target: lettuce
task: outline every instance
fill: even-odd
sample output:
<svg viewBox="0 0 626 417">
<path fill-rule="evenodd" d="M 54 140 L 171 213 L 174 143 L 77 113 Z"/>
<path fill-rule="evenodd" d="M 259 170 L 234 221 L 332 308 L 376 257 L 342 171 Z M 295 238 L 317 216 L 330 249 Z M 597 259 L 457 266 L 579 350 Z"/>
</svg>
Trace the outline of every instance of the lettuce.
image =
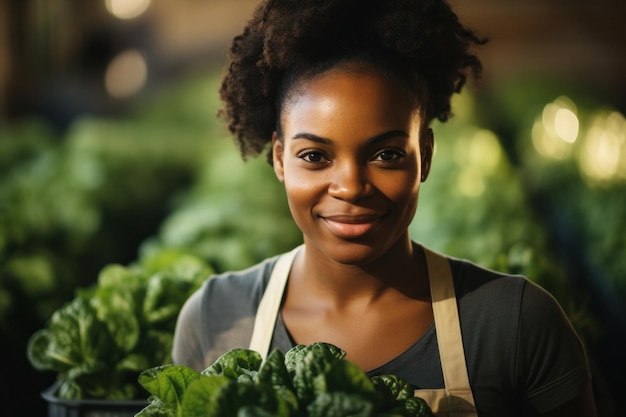
<svg viewBox="0 0 626 417">
<path fill-rule="evenodd" d="M 320 342 L 309 345 L 297 345 L 284 354 L 278 350 L 272 351 L 264 362 L 258 352 L 247 349 L 231 349 L 200 373 L 183 365 L 170 365 L 151 368 L 139 374 L 139 382 L 149 394 L 148 405 L 138 413 L 138 417 L 165 416 L 170 417 L 224 417 L 228 416 L 245 417 L 370 417 L 374 416 L 423 417 L 433 417 L 431 410 L 423 399 L 413 396 L 413 391 L 408 382 L 395 375 L 382 375 L 371 378 L 355 364 L 345 359 L 345 352 L 334 345 Z"/>
<path fill-rule="evenodd" d="M 143 389 L 137 379 L 140 373 L 148 368 L 162 365 L 171 362 L 171 350 L 176 319 L 184 301 L 213 273 L 207 264 L 196 257 L 171 251 L 164 251 L 153 256 L 144 258 L 129 267 L 110 263 L 101 270 L 96 286 L 77 290 L 76 297 L 54 312 L 46 327 L 35 332 L 28 341 L 27 354 L 32 366 L 38 370 L 56 372 L 60 385 L 57 396 L 63 399 L 99 399 L 126 400 L 139 398 Z"/>
</svg>

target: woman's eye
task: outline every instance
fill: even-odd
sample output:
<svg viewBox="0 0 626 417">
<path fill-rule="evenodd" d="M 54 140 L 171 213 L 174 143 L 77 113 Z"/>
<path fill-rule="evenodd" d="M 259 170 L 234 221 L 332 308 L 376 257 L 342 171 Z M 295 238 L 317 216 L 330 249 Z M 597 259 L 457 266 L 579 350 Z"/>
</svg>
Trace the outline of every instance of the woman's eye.
<svg viewBox="0 0 626 417">
<path fill-rule="evenodd" d="M 387 162 L 390 161 L 394 161 L 402 157 L 403 153 L 400 152 L 395 150 L 384 150 L 375 155 L 374 160 Z"/>
<path fill-rule="evenodd" d="M 305 152 L 300 155 L 299 157 L 305 161 L 311 163 L 319 163 L 327 161 L 325 157 L 322 153 L 314 151 L 308 151 L 310 152 Z"/>
</svg>

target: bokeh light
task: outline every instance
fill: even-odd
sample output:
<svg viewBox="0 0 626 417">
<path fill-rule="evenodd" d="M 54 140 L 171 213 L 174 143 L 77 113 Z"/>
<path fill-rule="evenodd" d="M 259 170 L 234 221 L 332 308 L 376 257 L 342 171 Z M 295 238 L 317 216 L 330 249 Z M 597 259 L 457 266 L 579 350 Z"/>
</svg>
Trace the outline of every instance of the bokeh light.
<svg viewBox="0 0 626 417">
<path fill-rule="evenodd" d="M 114 16 L 120 19 L 132 19 L 137 17 L 144 13 L 151 5 L 151 0 L 105 0 L 105 4 L 108 11 Z"/>
<path fill-rule="evenodd" d="M 148 74 L 148 70 L 146 60 L 142 54 L 136 50 L 128 50 L 121 53 L 114 58 L 108 66 L 105 75 L 105 86 L 108 94 L 112 97 L 121 99 L 130 97 L 138 93 L 146 83 Z"/>
<path fill-rule="evenodd" d="M 570 143 L 574 143 L 578 137 L 579 123 L 576 114 L 571 110 L 567 108 L 559 108 L 554 115 L 554 129 L 557 136 L 566 142 Z"/>
<path fill-rule="evenodd" d="M 552 159 L 559 160 L 571 156 L 573 150 L 572 146 L 576 141 L 579 134 L 579 122 L 576 106 L 572 100 L 564 96 L 560 96 L 555 100 L 544 107 L 541 117 L 535 121 L 532 130 L 532 141 L 536 150 L 541 156 Z"/>
<path fill-rule="evenodd" d="M 626 120 L 622 114 L 614 112 L 600 112 L 594 116 L 578 155 L 578 164 L 582 175 L 586 182 L 592 185 L 602 185 L 618 179 L 626 179 Z"/>
</svg>

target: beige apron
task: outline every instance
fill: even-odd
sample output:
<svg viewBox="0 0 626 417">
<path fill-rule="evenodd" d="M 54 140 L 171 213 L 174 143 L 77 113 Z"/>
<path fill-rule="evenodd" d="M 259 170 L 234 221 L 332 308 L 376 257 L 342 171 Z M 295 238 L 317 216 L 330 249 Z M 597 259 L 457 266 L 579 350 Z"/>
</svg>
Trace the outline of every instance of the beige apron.
<svg viewBox="0 0 626 417">
<path fill-rule="evenodd" d="M 433 311 L 445 387 L 444 389 L 416 390 L 415 395 L 424 399 L 437 416 L 460 417 L 472 417 L 477 415 L 467 372 L 455 294 L 449 263 L 446 257 L 423 246 L 425 252 L 429 277 Z M 279 257 L 273 271 L 258 309 L 249 349 L 257 351 L 265 358 L 269 352 L 273 331 L 291 266 L 299 247 Z"/>
</svg>

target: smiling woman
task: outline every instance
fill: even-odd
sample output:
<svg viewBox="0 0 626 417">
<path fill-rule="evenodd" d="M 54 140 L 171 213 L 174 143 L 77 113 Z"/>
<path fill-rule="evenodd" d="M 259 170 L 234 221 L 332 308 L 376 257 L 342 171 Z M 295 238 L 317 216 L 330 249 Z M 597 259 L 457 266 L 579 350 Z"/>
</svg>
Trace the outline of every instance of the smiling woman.
<svg viewBox="0 0 626 417">
<path fill-rule="evenodd" d="M 291 211 L 297 224 L 303 232 L 305 243 L 310 243 L 336 261 L 343 263 L 371 262 L 394 246 L 410 247 L 407 228 L 415 213 L 420 180 L 427 178 L 429 162 L 432 154 L 432 136 L 426 127 L 421 138 L 422 125 L 419 112 L 411 106 L 413 100 L 401 85 L 380 72 L 374 72 L 363 64 L 351 64 L 344 68 L 338 67 L 301 84 L 296 97 L 288 97 L 289 105 L 282 110 L 280 135 L 276 134 L 273 141 L 274 168 L 280 181 L 284 182 Z M 422 160 L 426 166 L 422 172 Z"/>
<path fill-rule="evenodd" d="M 425 399 L 436 415 L 497 416 L 595 416 L 589 367 L 581 342 L 554 297 L 525 277 L 508 275 L 432 251 L 410 236 L 409 227 L 414 220 L 421 185 L 429 176 L 435 136 L 430 124 L 436 119 L 445 123 L 451 113 L 451 96 L 462 89 L 468 75 L 480 75 L 481 63 L 471 50 L 484 42 L 462 24 L 445 1 L 269 0 L 260 4 L 241 34 L 234 39 L 220 91 L 224 106 L 221 112 L 236 139 L 243 158 L 266 152 L 279 181 L 283 184 L 291 213 L 303 236 L 303 244 L 286 254 L 278 255 L 242 271 L 227 272 L 209 279 L 185 304 L 178 319 L 172 356 L 175 362 L 201 371 L 230 349 L 250 347 L 264 356 L 273 349 L 287 351 L 295 346 L 326 342 L 346 351 L 346 358 L 371 375 L 396 374 L 410 383 L 415 395 Z"/>
</svg>

